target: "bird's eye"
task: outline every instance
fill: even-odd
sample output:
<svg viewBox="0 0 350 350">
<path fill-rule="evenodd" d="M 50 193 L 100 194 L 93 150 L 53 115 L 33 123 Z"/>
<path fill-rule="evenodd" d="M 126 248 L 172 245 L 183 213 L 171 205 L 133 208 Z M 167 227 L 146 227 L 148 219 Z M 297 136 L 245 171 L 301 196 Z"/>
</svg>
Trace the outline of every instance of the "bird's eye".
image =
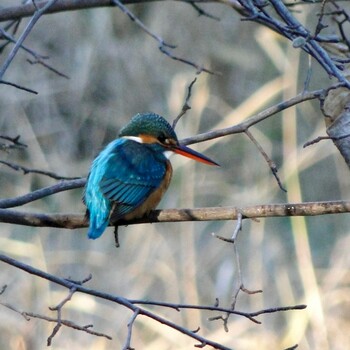
<svg viewBox="0 0 350 350">
<path fill-rule="evenodd" d="M 165 135 L 161 135 L 158 137 L 158 141 L 163 144 L 169 144 L 169 140 Z"/>
</svg>

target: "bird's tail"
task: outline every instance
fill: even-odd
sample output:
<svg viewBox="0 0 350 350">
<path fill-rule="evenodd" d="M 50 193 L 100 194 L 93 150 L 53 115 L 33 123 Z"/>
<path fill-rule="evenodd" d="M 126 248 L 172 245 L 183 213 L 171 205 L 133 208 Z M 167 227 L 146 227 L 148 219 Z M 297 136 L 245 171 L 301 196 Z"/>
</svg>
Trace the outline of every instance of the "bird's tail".
<svg viewBox="0 0 350 350">
<path fill-rule="evenodd" d="M 90 239 L 95 239 L 101 236 L 104 231 L 108 225 L 109 220 L 109 216 L 107 211 L 106 215 L 102 215 L 102 213 L 97 213 L 91 212 L 87 209 L 87 216 L 90 218 L 90 222 L 88 234 L 87 234 Z"/>
<path fill-rule="evenodd" d="M 88 232 L 88 234 L 87 234 L 89 239 L 96 239 L 100 237 L 103 233 L 108 225 L 108 218 L 103 222 L 98 225 L 96 219 L 90 217 L 90 224 Z"/>
</svg>

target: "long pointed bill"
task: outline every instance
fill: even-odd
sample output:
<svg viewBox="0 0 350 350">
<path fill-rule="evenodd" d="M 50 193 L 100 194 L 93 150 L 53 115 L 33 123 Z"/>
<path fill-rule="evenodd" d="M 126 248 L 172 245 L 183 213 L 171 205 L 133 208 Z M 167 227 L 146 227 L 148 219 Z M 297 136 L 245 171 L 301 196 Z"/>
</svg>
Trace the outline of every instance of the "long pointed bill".
<svg viewBox="0 0 350 350">
<path fill-rule="evenodd" d="M 199 162 L 201 162 L 205 164 L 210 165 L 220 166 L 220 165 L 207 157 L 183 145 L 178 145 L 172 149 L 173 152 L 184 156 L 195 160 Z"/>
</svg>

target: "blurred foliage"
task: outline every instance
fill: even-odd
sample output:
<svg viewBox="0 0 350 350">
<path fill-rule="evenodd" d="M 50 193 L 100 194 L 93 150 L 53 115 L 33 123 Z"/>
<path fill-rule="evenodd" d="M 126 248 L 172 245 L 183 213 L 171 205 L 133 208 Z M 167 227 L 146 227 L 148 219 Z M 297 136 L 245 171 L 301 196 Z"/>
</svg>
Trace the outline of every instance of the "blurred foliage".
<svg viewBox="0 0 350 350">
<path fill-rule="evenodd" d="M 0 84 L 0 117 L 1 133 L 12 137 L 19 135 L 28 148 L 0 154 L 3 159 L 66 176 L 86 176 L 92 159 L 105 144 L 116 137 L 120 128 L 137 112 L 154 111 L 172 121 L 181 109 L 188 85 L 195 76 L 195 69 L 160 54 L 157 44 L 115 7 L 47 15 L 40 20 L 24 44 L 41 54 L 50 55 L 49 63 L 71 78 L 65 79 L 39 65 L 30 65 L 24 52 L 19 53 L 7 72 L 5 79 L 39 91 L 37 96 Z M 263 289 L 265 293 L 252 296 L 240 295 L 236 309 L 253 311 L 265 308 L 306 303 L 307 310 L 260 316 L 263 325 L 256 325 L 243 318 L 231 317 L 227 334 L 219 323 L 208 322 L 209 312 L 156 310 L 193 330 L 200 326 L 202 334 L 235 349 L 280 349 L 299 343 L 301 349 L 342 349 L 350 343 L 349 316 L 350 259 L 346 248 L 350 243 L 347 214 L 312 218 L 283 218 L 244 222 L 238 241 L 244 284 L 249 289 Z M 99 241 L 88 241 L 85 230 L 40 229 L 1 224 L 0 251 L 54 274 L 79 280 L 92 273 L 93 277 L 89 287 L 132 298 L 196 304 L 213 304 L 218 296 L 221 306 L 228 306 L 237 275 L 231 246 L 212 237 L 211 233 L 230 236 L 235 224 L 231 222 L 137 225 L 120 229 L 121 248 L 115 249 L 111 228 Z M 222 4 L 202 4 L 203 9 L 218 17 L 220 22 L 200 15 L 189 5 L 179 2 L 154 2 L 128 6 L 152 31 L 177 47 L 174 53 L 222 73 L 218 75 L 199 74 L 190 103 L 192 107 L 178 124 L 177 131 L 180 138 L 235 124 L 273 104 L 289 98 L 302 91 L 308 68 L 308 57 L 264 27 L 241 21 L 239 15 Z M 160 207 L 242 206 L 265 203 L 346 199 L 349 195 L 348 169 L 330 140 L 303 149 L 301 145 L 317 136 L 326 134 L 318 103 L 308 102 L 272 117 L 250 129 L 276 163 L 287 194 L 280 190 L 263 158 L 245 135 L 234 135 L 193 146 L 222 164 L 218 170 L 176 157 L 172 159 L 175 171 L 171 186 Z M 131 315 L 122 308 L 77 293 L 65 308 L 63 317 L 82 325 L 93 324 L 95 329 L 113 336 L 112 341 L 63 328 L 53 341 L 52 349 L 121 349 L 127 333 L 126 325 Z M 20 309 L 54 316 L 47 308 L 60 303 L 67 291 L 1 264 L 0 285 L 8 284 L 8 289 L 0 298 Z M 0 315 L 0 349 L 43 349 L 54 325 L 38 320 L 26 321 L 18 314 L 2 307 Z M 190 349 L 194 341 L 140 316 L 133 332 L 132 345 L 137 349 Z M 2 198 L 17 196 L 54 183 L 52 179 L 32 174 L 24 175 L 1 164 L 0 186 Z M 28 205 L 23 210 L 50 212 L 83 212 L 82 190 L 73 190 Z M 313 61 L 311 89 L 330 85 L 326 74 Z M 302 7 L 299 15 L 304 23 L 314 23 L 314 15 L 320 4 Z M 7 47 L 0 58 L 3 62 L 11 47 Z M 19 31 L 23 30 L 27 19 L 22 21 Z"/>
</svg>

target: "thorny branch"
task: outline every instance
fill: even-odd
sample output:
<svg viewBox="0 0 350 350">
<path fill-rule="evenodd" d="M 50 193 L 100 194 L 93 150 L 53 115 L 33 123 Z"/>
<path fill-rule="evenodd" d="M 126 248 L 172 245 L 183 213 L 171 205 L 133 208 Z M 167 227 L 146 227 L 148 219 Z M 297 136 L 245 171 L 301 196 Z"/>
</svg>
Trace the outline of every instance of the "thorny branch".
<svg viewBox="0 0 350 350">
<path fill-rule="evenodd" d="M 226 346 L 207 339 L 198 334 L 198 332 L 192 331 L 154 313 L 136 305 L 150 305 L 171 308 L 176 310 L 185 309 L 196 309 L 212 311 L 219 311 L 246 317 L 256 323 L 260 323 L 254 318 L 262 314 L 278 312 L 282 311 L 299 310 L 305 309 L 306 305 L 299 305 L 284 307 L 278 307 L 252 312 L 243 312 L 212 306 L 191 305 L 177 304 L 127 299 L 123 297 L 113 295 L 85 287 L 82 283 L 62 278 L 55 276 L 14 259 L 0 253 L 0 261 L 6 263 L 22 270 L 28 273 L 39 277 L 66 288 L 69 290 L 68 296 L 61 301 L 54 309 L 58 311 L 69 301 L 74 293 L 79 292 L 116 303 L 125 307 L 131 310 L 133 314 L 128 326 L 128 334 L 124 349 L 130 349 L 131 335 L 131 330 L 138 315 L 141 315 L 150 318 L 166 326 L 174 329 L 188 336 L 206 346 L 210 346 L 215 349 L 230 350 Z M 63 325 L 63 321 L 58 313 L 56 328 L 49 338 L 51 341 L 61 325 Z M 24 314 L 28 316 L 29 312 Z"/>
</svg>

